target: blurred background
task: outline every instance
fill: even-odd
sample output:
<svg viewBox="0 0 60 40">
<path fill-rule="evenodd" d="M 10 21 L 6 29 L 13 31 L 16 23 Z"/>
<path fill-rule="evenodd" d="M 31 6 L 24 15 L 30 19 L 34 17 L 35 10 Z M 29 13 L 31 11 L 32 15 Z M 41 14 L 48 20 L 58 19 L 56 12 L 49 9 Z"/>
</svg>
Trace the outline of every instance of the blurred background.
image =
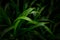
<svg viewBox="0 0 60 40">
<path fill-rule="evenodd" d="M 60 1 L 58 0 L 0 0 L 0 39 L 3 40 L 60 40 Z M 34 21 L 31 23 L 30 19 Z M 18 20 L 23 19 L 20 21 Z M 36 25 L 35 23 L 36 21 Z M 39 27 L 38 25 L 39 23 Z M 15 29 L 16 27 L 16 31 Z M 46 23 L 47 22 L 49 23 Z M 45 27 L 42 27 L 43 26 Z"/>
</svg>

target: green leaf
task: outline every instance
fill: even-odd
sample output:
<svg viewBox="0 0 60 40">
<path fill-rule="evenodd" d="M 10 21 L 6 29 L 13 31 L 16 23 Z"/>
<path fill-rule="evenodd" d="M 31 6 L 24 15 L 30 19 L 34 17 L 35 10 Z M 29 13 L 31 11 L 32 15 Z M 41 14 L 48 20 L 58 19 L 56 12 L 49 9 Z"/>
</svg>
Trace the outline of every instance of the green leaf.
<svg viewBox="0 0 60 40">
<path fill-rule="evenodd" d="M 36 1 L 37 0 L 33 0 L 30 5 L 29 7 L 31 7 Z"/>
<path fill-rule="evenodd" d="M 17 19 L 16 19 L 15 23 L 16 21 L 14 28 L 16 32 L 17 25 L 18 27 L 19 21 L 20 23 L 22 19 L 27 21 L 33 24 L 37 24 L 37 22 L 30 19 L 29 17 L 22 16 L 20 17 Z"/>
<path fill-rule="evenodd" d="M 42 26 L 48 23 L 46 22 L 38 22 L 36 21 L 35 20 L 36 24 L 26 29 L 25 28 L 25 33 L 27 31 L 31 31 L 31 30 Z"/>
<path fill-rule="evenodd" d="M 49 33 L 53 35 L 52 31 L 46 26 L 44 24 L 43 26 Z"/>
<path fill-rule="evenodd" d="M 23 15 L 21 15 L 17 18 L 16 19 L 12 25 L 8 28 L 5 30 L 4 31 L 2 35 L 2 36 L 9 31 L 13 29 L 14 29 L 16 33 L 16 29 L 18 25 L 22 20 L 21 19 L 29 21 L 33 22 L 32 21 L 30 18 L 26 17 L 34 8 L 30 8 L 28 9 L 21 14 Z M 23 18 L 23 16 L 24 16 L 24 17 Z M 26 20 L 26 18 L 27 18 L 27 19 Z"/>
<path fill-rule="evenodd" d="M 28 2 L 25 2 L 24 6 L 23 4 L 23 11 L 27 9 L 28 7 Z"/>
<path fill-rule="evenodd" d="M 39 16 L 40 18 L 40 15 L 45 8 L 46 6 L 42 7 L 38 12 L 36 17 L 35 18 L 36 20 Z"/>
<path fill-rule="evenodd" d="M 28 9 L 21 14 L 20 13 L 19 18 L 18 16 L 14 22 L 15 23 L 17 19 L 17 22 L 17 23 L 14 28 L 15 28 L 15 31 L 19 23 L 21 24 L 23 24 L 19 22 L 23 20 L 18 20 L 19 19 L 23 19 L 27 20 L 32 21 L 30 19 L 25 16 L 29 16 L 27 15 L 31 13 L 30 12 L 35 8 L 30 8 Z M 24 16 L 24 17 L 23 18 L 23 16 Z M 26 19 L 26 18 L 27 18 L 28 19 Z"/>
<path fill-rule="evenodd" d="M 2 8 L 0 8 L 2 17 L 5 19 L 8 25 L 11 25 L 11 21 L 5 10 Z"/>
<path fill-rule="evenodd" d="M 0 39 L 9 31 L 13 29 L 13 26 L 12 26 L 8 28 L 3 31 L 0 37 Z"/>
<path fill-rule="evenodd" d="M 30 8 L 26 10 L 21 14 L 20 13 L 19 17 L 22 16 L 27 16 L 31 13 L 30 12 L 34 10 L 34 8 Z"/>
</svg>

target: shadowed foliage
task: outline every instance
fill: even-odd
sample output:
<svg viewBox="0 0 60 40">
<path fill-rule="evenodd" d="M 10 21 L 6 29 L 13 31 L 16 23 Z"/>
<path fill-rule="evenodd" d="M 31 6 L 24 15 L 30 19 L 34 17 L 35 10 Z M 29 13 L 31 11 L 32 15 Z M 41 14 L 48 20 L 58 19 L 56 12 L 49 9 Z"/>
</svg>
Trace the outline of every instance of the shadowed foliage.
<svg viewBox="0 0 60 40">
<path fill-rule="evenodd" d="M 60 10 L 59 12 L 60 8 L 60 4 L 59 0 L 0 0 L 0 40 L 60 40 Z"/>
</svg>

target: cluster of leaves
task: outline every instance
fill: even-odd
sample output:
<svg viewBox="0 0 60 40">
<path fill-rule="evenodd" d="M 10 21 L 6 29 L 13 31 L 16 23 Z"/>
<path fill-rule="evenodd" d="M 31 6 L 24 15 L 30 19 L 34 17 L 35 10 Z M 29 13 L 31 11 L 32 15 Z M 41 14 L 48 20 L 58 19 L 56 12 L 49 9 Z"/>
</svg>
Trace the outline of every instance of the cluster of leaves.
<svg viewBox="0 0 60 40">
<path fill-rule="evenodd" d="M 53 0 L 51 1 L 51 3 L 50 3 L 50 7 L 48 8 L 48 15 L 46 16 L 41 15 L 44 14 L 46 12 L 46 7 L 48 7 L 47 5 L 44 4 L 43 6 L 44 0 L 42 0 L 42 2 L 39 3 L 36 3 L 37 2 L 36 0 L 33 0 L 30 2 L 28 0 L 25 0 L 23 1 L 23 4 L 19 5 L 20 3 L 19 3 L 20 1 L 18 0 L 16 1 L 16 4 L 15 1 L 12 0 L 9 1 L 9 3 L 6 4 L 6 5 L 4 6 L 4 8 L 2 6 L 0 6 L 0 26 L 3 29 L 1 30 L 2 32 L 0 32 L 1 35 L 0 35 L 0 39 L 2 39 L 3 38 L 3 40 L 7 39 L 6 40 L 8 40 L 11 39 L 12 40 L 15 39 L 15 40 L 20 40 L 21 39 L 21 40 L 38 40 L 38 39 L 41 39 L 41 40 L 47 40 L 49 38 L 49 40 L 53 40 L 54 39 L 54 34 L 53 34 L 53 31 L 54 31 L 55 27 L 53 28 L 53 31 L 52 30 L 51 28 L 53 27 L 51 26 L 50 27 L 48 26 L 49 24 L 53 24 L 54 22 L 49 19 L 49 17 L 53 10 L 52 9 L 53 8 Z M 20 8 L 21 5 L 24 5 L 22 6 L 23 7 L 23 9 Z M 8 37 L 6 38 L 6 36 Z M 36 5 L 34 6 L 34 5 Z M 42 3 L 43 2 L 43 3 Z M 48 24 L 48 25 L 47 24 Z M 9 37 L 9 38 L 8 38 Z"/>
</svg>

